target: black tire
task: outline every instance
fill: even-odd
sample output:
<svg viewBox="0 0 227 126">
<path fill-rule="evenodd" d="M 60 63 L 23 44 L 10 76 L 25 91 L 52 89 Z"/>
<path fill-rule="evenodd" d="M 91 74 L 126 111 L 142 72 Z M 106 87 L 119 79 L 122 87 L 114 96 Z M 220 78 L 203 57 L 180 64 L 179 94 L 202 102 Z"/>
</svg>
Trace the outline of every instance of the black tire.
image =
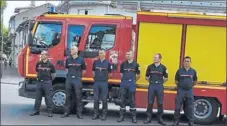
<svg viewBox="0 0 227 126">
<path fill-rule="evenodd" d="M 54 100 L 54 94 L 58 92 L 63 93 L 65 94 L 66 97 L 65 91 L 65 88 L 64 83 L 57 83 L 53 85 L 53 93 L 52 98 L 53 108 L 53 112 L 56 113 L 60 114 L 64 113 L 64 104 L 60 105 L 62 106 L 58 105 L 57 107 L 56 102 L 54 104 L 53 98 Z M 66 99 L 66 98 L 65 96 L 65 101 Z"/>
<path fill-rule="evenodd" d="M 217 120 L 217 117 L 219 105 L 217 101 L 215 99 L 207 98 L 196 98 L 194 102 L 194 120 L 195 118 L 194 122 L 197 124 L 206 125 L 210 125 Z M 207 109 L 202 109 L 199 111 L 205 110 L 202 112 L 206 112 L 207 113 L 202 115 L 198 113 L 199 107 L 205 108 L 206 105 Z"/>
</svg>

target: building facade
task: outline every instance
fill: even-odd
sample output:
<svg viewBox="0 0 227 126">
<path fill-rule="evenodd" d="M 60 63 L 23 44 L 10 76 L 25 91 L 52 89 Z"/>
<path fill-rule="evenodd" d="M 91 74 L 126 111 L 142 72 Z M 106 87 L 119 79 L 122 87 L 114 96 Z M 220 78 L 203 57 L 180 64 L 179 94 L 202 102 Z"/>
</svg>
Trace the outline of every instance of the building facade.
<svg viewBox="0 0 227 126">
<path fill-rule="evenodd" d="M 130 16 L 134 19 L 136 19 L 136 15 L 137 9 L 135 6 L 131 7 L 126 7 L 117 6 L 116 8 L 117 3 L 114 3 L 110 1 L 71 1 L 69 2 L 63 2 L 55 9 L 59 12 L 67 14 L 71 14 L 86 15 L 97 15 L 114 14 L 114 15 L 118 14 L 126 16 Z M 136 21 L 134 20 L 133 22 L 135 25 Z"/>
</svg>

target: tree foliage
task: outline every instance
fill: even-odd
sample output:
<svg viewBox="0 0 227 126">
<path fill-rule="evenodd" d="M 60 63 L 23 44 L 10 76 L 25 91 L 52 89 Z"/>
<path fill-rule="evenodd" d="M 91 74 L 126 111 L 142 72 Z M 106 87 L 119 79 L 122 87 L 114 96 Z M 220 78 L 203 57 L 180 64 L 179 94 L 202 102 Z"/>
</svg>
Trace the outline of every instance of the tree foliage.
<svg viewBox="0 0 227 126">
<path fill-rule="evenodd" d="M 3 37 L 3 53 L 7 55 L 10 55 L 11 51 L 11 43 L 8 38 L 8 28 L 3 26 L 3 22 L 1 22 L 0 27 L 0 31 L 2 26 L 3 27 L 3 31 L 0 35 L 0 50 L 2 49 L 1 45 L 2 47 L 2 35 Z M 4 12 L 4 10 L 7 6 L 7 4 L 6 0 L 0 0 L 0 9 L 3 9 Z"/>
<path fill-rule="evenodd" d="M 3 53 L 9 56 L 11 52 L 11 43 L 8 38 L 8 29 L 5 27 L 3 27 L 3 49 Z M 2 38 L 0 35 L 0 43 L 2 43 Z M 2 44 L 0 44 L 0 49 L 2 45 Z"/>
<path fill-rule="evenodd" d="M 1 9 L 5 9 L 7 5 L 7 2 L 5 0 L 1 0 L 0 3 L 1 7 L 0 5 Z"/>
</svg>

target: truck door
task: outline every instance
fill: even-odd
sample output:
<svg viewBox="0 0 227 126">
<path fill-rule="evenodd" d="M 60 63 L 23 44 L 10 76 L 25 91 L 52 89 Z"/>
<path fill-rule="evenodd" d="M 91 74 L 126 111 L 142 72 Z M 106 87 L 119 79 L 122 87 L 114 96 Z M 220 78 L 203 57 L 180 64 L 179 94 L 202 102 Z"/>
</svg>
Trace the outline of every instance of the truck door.
<svg viewBox="0 0 227 126">
<path fill-rule="evenodd" d="M 85 81 L 92 81 L 93 76 L 92 75 L 92 66 L 95 59 L 96 61 L 98 54 L 98 50 L 102 49 L 106 51 L 106 59 L 110 61 L 113 65 L 112 64 L 113 70 L 112 79 L 118 78 L 116 77 L 119 76 L 116 70 L 119 68 L 118 63 L 117 65 L 118 59 L 119 48 L 120 38 L 119 36 L 120 32 L 120 23 L 91 23 L 86 31 L 87 31 L 86 36 L 84 39 L 85 41 L 83 42 L 85 42 L 80 49 L 80 55 L 85 59 L 87 66 L 87 70 L 86 77 L 82 79 Z"/>
<path fill-rule="evenodd" d="M 33 34 L 33 40 L 31 45 L 30 43 L 28 49 L 27 47 L 26 58 L 26 66 L 25 64 L 26 77 L 30 78 L 34 78 L 37 76 L 35 70 L 36 64 L 40 59 L 40 55 L 41 51 L 46 50 L 48 51 L 49 55 L 49 59 L 54 65 L 56 69 L 63 69 L 64 67 L 64 48 L 65 50 L 64 35 L 63 37 L 65 30 L 64 25 L 64 21 L 37 21 L 35 25 L 32 32 Z M 34 90 L 34 86 L 31 86 L 31 90 Z M 29 85 L 27 85 L 27 89 L 30 90 Z"/>
</svg>

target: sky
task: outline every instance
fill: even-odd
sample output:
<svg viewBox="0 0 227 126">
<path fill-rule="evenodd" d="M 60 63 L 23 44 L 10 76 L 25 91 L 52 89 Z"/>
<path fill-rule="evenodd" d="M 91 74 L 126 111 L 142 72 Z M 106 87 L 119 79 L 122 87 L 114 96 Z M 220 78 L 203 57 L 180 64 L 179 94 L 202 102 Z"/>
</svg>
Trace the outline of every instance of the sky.
<svg viewBox="0 0 227 126">
<path fill-rule="evenodd" d="M 8 27 L 8 23 L 11 16 L 15 14 L 14 12 L 15 8 L 20 7 L 25 7 L 29 6 L 31 2 L 29 1 L 7 1 L 7 7 L 4 11 L 3 17 L 4 19 L 3 18 L 3 23 L 5 27 Z M 51 0 L 49 1 L 36 1 L 35 4 L 37 6 L 39 6 L 46 3 L 50 3 L 54 5 L 58 5 L 60 1 L 57 1 Z"/>
</svg>

